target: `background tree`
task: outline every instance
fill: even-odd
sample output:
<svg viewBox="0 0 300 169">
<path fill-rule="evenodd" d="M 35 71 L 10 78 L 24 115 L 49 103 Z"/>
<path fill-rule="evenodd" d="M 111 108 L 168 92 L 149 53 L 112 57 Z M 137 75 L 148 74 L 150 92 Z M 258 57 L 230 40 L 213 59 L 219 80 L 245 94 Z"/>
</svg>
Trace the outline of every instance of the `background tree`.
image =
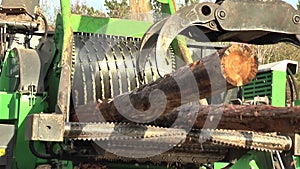
<svg viewBox="0 0 300 169">
<path fill-rule="evenodd" d="M 80 1 L 79 0 L 75 2 L 77 3 L 71 5 L 71 9 L 72 13 L 76 14 L 85 15 L 100 17 L 106 17 L 105 13 L 99 10 L 94 9 L 93 7 L 89 7 L 84 3 L 80 3 Z"/>
<path fill-rule="evenodd" d="M 162 14 L 162 7 L 161 3 L 160 3 L 156 0 L 150 0 L 151 8 L 152 10 L 152 14 L 154 21 L 157 21 L 168 15 L 169 14 Z M 182 3 L 176 4 L 179 8 L 193 4 L 198 3 L 201 1 L 199 0 L 185 0 L 182 2 L 183 1 L 179 1 Z M 212 1 L 210 0 L 204 0 L 207 1 Z"/>
<path fill-rule="evenodd" d="M 285 59 L 296 61 L 299 63 L 300 63 L 300 48 L 286 43 L 277 43 L 279 44 L 267 45 L 254 45 L 255 49 L 256 49 L 260 64 L 265 64 L 273 62 L 277 62 L 283 60 L 287 60 Z M 300 88 L 300 71 L 297 71 L 299 72 L 295 75 L 297 83 L 298 88 Z"/>
<path fill-rule="evenodd" d="M 300 10 L 300 0 L 298 0 L 297 9 Z"/>
<path fill-rule="evenodd" d="M 278 43 L 280 44 L 268 45 L 261 45 L 255 46 L 257 53 L 259 58 L 260 64 L 265 64 L 273 62 L 275 62 L 286 59 L 298 61 L 300 64 L 300 49 L 290 44 L 284 43 Z"/>
<path fill-rule="evenodd" d="M 199 0 L 185 0 L 184 2 L 184 6 L 187 6 L 193 4 L 198 3 L 201 1 Z"/>
<path fill-rule="evenodd" d="M 50 0 L 42 0 L 44 1 L 40 1 L 40 6 L 42 13 L 46 16 L 49 26 L 52 27 L 51 30 L 55 26 L 56 16 L 58 12 L 59 14 L 60 8 L 55 8 L 57 7 L 51 8 L 51 5 L 52 1 Z"/>
<path fill-rule="evenodd" d="M 130 2 L 130 15 L 129 19 L 133 20 L 146 21 L 151 21 L 153 20 L 151 14 L 151 7 L 150 0 L 137 0 L 139 1 L 133 0 L 128 1 Z"/>
<path fill-rule="evenodd" d="M 161 19 L 162 17 L 162 7 L 161 3 L 160 3 L 156 0 L 150 0 L 150 6 L 152 11 L 152 15 L 153 19 L 155 22 Z"/>
<path fill-rule="evenodd" d="M 107 7 L 108 13 L 107 13 L 109 17 L 114 18 L 121 18 L 129 15 L 130 11 L 130 8 L 127 2 L 127 0 L 121 0 L 121 2 L 118 2 L 118 0 L 105 0 L 105 4 L 103 4 Z"/>
</svg>

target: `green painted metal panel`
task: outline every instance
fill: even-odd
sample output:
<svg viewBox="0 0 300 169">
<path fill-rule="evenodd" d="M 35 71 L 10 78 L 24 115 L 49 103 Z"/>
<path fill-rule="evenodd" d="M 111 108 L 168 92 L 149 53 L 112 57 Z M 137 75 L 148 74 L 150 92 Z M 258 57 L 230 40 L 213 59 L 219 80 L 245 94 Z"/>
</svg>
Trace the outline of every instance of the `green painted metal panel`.
<svg viewBox="0 0 300 169">
<path fill-rule="evenodd" d="M 273 70 L 271 71 L 258 73 L 256 77 L 248 84 L 243 87 L 243 97 L 247 100 L 253 100 L 255 96 L 265 97 L 263 96 L 268 96 L 272 106 L 286 106 L 286 75 L 287 75 L 285 71 L 281 71 Z"/>
<path fill-rule="evenodd" d="M 157 0 L 158 2 L 167 4 L 169 1 L 170 0 Z"/>
<path fill-rule="evenodd" d="M 0 78 L 0 90 L 3 91 L 9 91 L 9 81 L 10 81 L 8 76 L 7 76 L 9 73 L 8 74 L 9 70 L 9 65 L 8 58 L 10 51 L 7 51 L 5 56 L 4 60 L 1 65 L 2 68 Z"/>
<path fill-rule="evenodd" d="M 258 96 L 262 97 L 267 96 L 271 96 L 271 91 L 266 90 L 264 91 L 259 91 L 261 92 L 256 91 L 254 92 L 249 96 L 245 95 L 246 100 L 253 100 L 254 98 L 254 97 Z"/>
<path fill-rule="evenodd" d="M 14 52 L 8 50 L 6 53 L 4 60 L 1 65 L 2 66 L 0 78 L 0 91 L 10 92 L 14 92 L 14 90 L 17 84 L 18 72 L 16 68 L 18 62 L 15 57 Z M 11 71 L 14 70 L 16 71 Z"/>
<path fill-rule="evenodd" d="M 16 98 L 16 94 L 12 93 L 0 92 L 0 120 L 14 120 L 18 118 L 18 101 L 20 101 Z"/>
<path fill-rule="evenodd" d="M 176 5 L 175 0 L 159 0 L 160 3 L 162 3 L 162 13 L 167 14 L 174 14 L 176 11 Z"/>
<path fill-rule="evenodd" d="M 70 45 L 70 44 L 72 41 L 73 32 L 72 31 L 72 25 L 73 21 L 71 17 L 71 8 L 70 1 L 65 0 L 61 0 L 61 9 L 63 20 L 62 19 L 63 25 L 63 39 L 62 54 L 63 55 L 67 52 L 68 52 L 68 48 Z M 61 62 L 65 62 L 65 61 L 62 55 L 62 57 L 63 58 Z M 66 53 L 69 55 L 71 55 L 72 54 Z"/>
<path fill-rule="evenodd" d="M 296 163 L 295 162 L 295 167 L 296 169 L 300 169 L 300 156 L 293 156 L 293 160 L 294 159 Z"/>
<path fill-rule="evenodd" d="M 269 82 L 266 78 L 266 82 L 264 83 L 259 83 L 261 84 L 257 83 L 256 82 L 255 86 L 245 86 L 242 88 L 247 89 L 251 89 L 255 87 L 256 88 L 268 86 L 272 84 L 271 80 L 271 78 Z"/>
<path fill-rule="evenodd" d="M 295 106 L 300 106 L 300 100 L 295 100 L 294 103 Z"/>
<path fill-rule="evenodd" d="M 44 111 L 47 107 L 47 103 L 45 101 L 45 97 L 47 96 L 41 96 L 37 97 L 32 95 L 25 95 L 17 94 L 16 97 L 19 101 L 19 104 L 15 107 L 17 107 L 19 111 L 18 115 L 17 128 L 18 126 L 17 135 L 15 148 L 14 155 L 14 168 L 35 168 L 35 165 L 39 162 L 43 162 L 43 160 L 39 159 L 32 154 L 29 148 L 29 144 L 28 141 L 25 141 L 26 117 L 28 115 L 33 113 L 37 113 L 44 112 Z M 36 145 L 37 149 L 41 150 L 40 152 L 43 152 L 41 148 L 40 145 Z"/>
<path fill-rule="evenodd" d="M 256 97 L 259 96 L 261 97 L 268 96 L 271 101 L 272 89 L 272 72 L 270 71 L 266 72 L 262 72 L 258 73 L 254 79 L 248 84 L 244 86 L 243 87 L 243 96 L 245 100 L 253 100 L 255 96 Z"/>
<path fill-rule="evenodd" d="M 272 94 L 271 98 L 272 100 L 271 105 L 274 106 L 282 106 L 282 107 L 286 106 L 286 72 L 280 71 L 273 71 L 272 74 Z"/>
<path fill-rule="evenodd" d="M 245 169 L 249 168 L 254 169 L 266 169 L 273 168 L 272 154 L 268 152 L 254 151 L 250 151 L 248 152 L 240 158 L 239 159 L 230 169 Z"/>
<path fill-rule="evenodd" d="M 215 162 L 214 165 L 214 169 L 222 169 L 229 165 L 229 163 L 227 162 Z"/>
<path fill-rule="evenodd" d="M 60 77 L 61 69 L 61 59 L 63 43 L 64 32 L 63 29 L 63 20 L 62 16 L 58 13 L 56 20 L 56 25 L 54 37 L 54 42 L 51 56 L 48 62 L 45 64 L 43 72 L 46 76 L 44 84 L 46 90 L 47 88 L 48 96 L 48 102 L 49 108 L 46 112 L 54 112 L 57 101 L 57 94 Z M 52 92 L 55 91 L 57 92 Z"/>
<path fill-rule="evenodd" d="M 102 18 L 98 17 L 84 16 L 72 14 L 71 16 L 72 26 L 73 32 L 78 32 L 95 33 L 102 34 L 115 35 L 129 37 L 136 37 L 141 38 L 144 34 L 149 28 L 152 24 L 152 23 L 140 21 L 127 20 L 123 19 L 109 18 Z"/>
<path fill-rule="evenodd" d="M 64 169 L 74 169 L 73 164 L 71 161 L 61 161 L 61 168 Z"/>
</svg>

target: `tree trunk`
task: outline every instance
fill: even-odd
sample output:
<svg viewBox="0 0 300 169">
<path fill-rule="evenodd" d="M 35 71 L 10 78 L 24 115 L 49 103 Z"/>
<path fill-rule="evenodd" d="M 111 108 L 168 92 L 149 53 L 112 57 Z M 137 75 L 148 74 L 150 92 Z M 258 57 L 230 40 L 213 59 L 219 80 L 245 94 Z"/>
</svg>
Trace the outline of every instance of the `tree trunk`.
<svg viewBox="0 0 300 169">
<path fill-rule="evenodd" d="M 131 0 L 129 1 L 130 7 L 130 18 L 131 20 L 148 21 L 152 21 L 151 10 L 151 4 L 149 0 Z"/>
<path fill-rule="evenodd" d="M 248 130 L 260 132 L 273 132 L 296 133 L 300 133 L 299 123 L 300 119 L 300 106 L 290 107 L 275 107 L 267 105 L 221 105 L 199 106 L 190 106 L 186 105 L 182 106 L 180 110 L 176 110 L 172 112 L 167 116 L 156 121 L 154 124 L 167 127 L 171 126 L 176 118 L 178 124 L 183 124 L 183 122 L 192 117 L 196 120 L 192 122 L 194 123 L 193 128 L 197 129 L 208 128 L 228 129 L 241 130 Z M 184 114 L 183 118 L 178 118 L 178 113 Z"/>
<path fill-rule="evenodd" d="M 131 92 L 120 95 L 110 100 L 100 101 L 98 107 L 104 119 L 100 119 L 100 121 L 125 122 L 132 121 L 130 122 L 147 123 L 152 122 L 157 119 L 161 119 L 165 116 L 175 108 L 188 103 L 217 94 L 237 86 L 241 86 L 251 81 L 256 75 L 258 67 L 256 55 L 251 51 L 250 47 L 240 44 L 236 44 L 229 47 L 222 49 L 211 55 L 197 61 L 189 65 L 180 68 L 174 72 Z M 87 117 L 87 121 L 91 120 L 94 121 L 97 119 Z"/>
</svg>

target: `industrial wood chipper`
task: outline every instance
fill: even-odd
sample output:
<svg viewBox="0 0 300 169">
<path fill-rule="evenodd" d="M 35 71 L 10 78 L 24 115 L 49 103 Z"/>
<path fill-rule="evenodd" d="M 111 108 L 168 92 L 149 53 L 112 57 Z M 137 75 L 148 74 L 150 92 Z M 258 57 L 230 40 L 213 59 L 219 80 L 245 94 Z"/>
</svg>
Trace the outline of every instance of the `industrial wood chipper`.
<svg viewBox="0 0 300 169">
<path fill-rule="evenodd" d="M 300 13 L 289 4 L 279 0 L 225 0 L 193 4 L 176 11 L 175 0 L 157 0 L 161 5 L 161 12 L 169 14 L 154 23 L 127 19 L 105 18 L 73 14 L 69 0 L 61 0 L 61 13 L 57 15 L 55 31 L 49 31 L 47 20 L 40 10 L 38 0 L 2 0 L 0 11 L 0 54 L 1 58 L 0 87 L 0 169 L 64 168 L 214 168 L 218 169 L 225 168 L 237 169 L 246 168 L 300 168 L 299 132 L 300 108 L 299 93 L 295 78 L 298 68 L 298 62 L 285 60 L 264 65 L 258 65 L 257 55 L 252 45 L 275 44 L 284 41 L 300 48 Z"/>
</svg>

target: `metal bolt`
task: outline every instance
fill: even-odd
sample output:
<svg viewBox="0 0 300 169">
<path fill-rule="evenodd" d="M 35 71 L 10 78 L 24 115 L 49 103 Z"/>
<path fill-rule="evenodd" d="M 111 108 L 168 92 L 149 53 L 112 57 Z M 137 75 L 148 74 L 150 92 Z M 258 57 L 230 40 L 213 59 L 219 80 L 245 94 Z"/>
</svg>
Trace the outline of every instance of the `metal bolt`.
<svg viewBox="0 0 300 169">
<path fill-rule="evenodd" d="M 293 21 L 295 24 L 300 23 L 300 16 L 299 15 L 296 15 L 293 17 Z"/>
<path fill-rule="evenodd" d="M 213 22 L 209 22 L 209 26 L 212 28 L 216 27 L 215 26 L 215 23 Z"/>
<path fill-rule="evenodd" d="M 219 11 L 218 15 L 220 19 L 224 19 L 226 16 L 226 12 L 224 10 L 220 10 L 222 11 Z"/>
</svg>

